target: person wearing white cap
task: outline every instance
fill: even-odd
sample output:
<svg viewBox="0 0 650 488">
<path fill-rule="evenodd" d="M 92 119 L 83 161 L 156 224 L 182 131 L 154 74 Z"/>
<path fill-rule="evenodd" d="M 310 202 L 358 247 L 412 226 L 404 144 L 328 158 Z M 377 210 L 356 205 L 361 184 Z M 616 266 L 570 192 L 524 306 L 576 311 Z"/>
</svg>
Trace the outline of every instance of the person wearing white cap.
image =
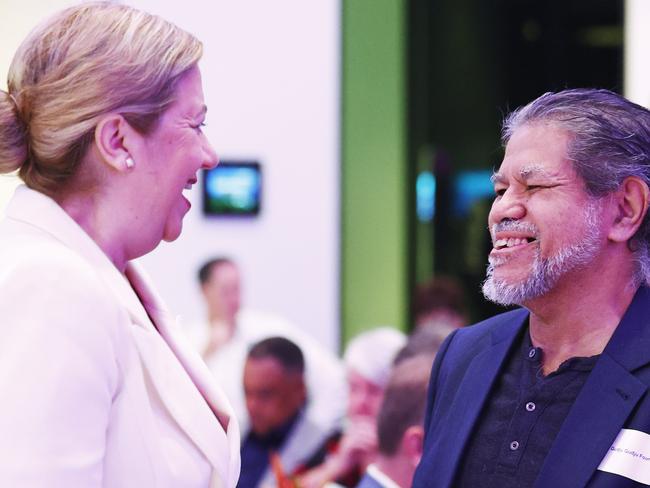
<svg viewBox="0 0 650 488">
<path fill-rule="evenodd" d="M 394 359 L 398 352 L 406 343 L 406 336 L 394 328 L 385 326 L 361 333 L 351 340 L 344 354 L 349 390 L 349 398 L 345 430 L 325 447 L 322 463 L 305 473 L 299 480 L 300 486 L 306 488 L 321 487 L 331 480 L 343 486 L 355 486 L 368 465 L 373 462 L 377 452 L 376 420 L 393 364 Z"/>
</svg>

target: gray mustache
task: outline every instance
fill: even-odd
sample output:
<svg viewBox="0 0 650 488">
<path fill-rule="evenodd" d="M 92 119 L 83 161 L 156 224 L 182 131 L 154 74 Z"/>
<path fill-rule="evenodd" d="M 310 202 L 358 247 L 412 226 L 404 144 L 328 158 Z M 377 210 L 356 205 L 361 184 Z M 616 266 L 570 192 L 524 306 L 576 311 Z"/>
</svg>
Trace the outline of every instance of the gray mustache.
<svg viewBox="0 0 650 488">
<path fill-rule="evenodd" d="M 494 241 L 496 232 L 515 231 L 524 232 L 530 234 L 537 238 L 538 228 L 533 224 L 528 222 L 524 222 L 513 220 L 505 220 L 496 224 L 495 224 L 489 229 L 491 233 L 492 239 Z"/>
</svg>

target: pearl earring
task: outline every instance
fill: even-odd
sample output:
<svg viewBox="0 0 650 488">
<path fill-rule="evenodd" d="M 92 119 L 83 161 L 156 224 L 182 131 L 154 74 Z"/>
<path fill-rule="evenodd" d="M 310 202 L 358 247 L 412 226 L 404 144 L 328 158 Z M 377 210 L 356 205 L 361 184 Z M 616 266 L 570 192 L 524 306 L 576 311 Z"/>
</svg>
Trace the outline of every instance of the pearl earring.
<svg viewBox="0 0 650 488">
<path fill-rule="evenodd" d="M 135 165 L 135 163 L 133 159 L 130 156 L 125 159 L 125 164 L 127 168 L 128 169 L 132 169 Z"/>
</svg>

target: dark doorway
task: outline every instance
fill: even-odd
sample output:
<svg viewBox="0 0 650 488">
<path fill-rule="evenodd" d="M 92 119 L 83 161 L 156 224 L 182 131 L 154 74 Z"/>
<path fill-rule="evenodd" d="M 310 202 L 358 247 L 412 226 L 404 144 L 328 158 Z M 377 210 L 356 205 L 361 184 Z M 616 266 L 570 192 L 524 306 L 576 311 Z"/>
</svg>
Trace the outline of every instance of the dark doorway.
<svg viewBox="0 0 650 488">
<path fill-rule="evenodd" d="M 545 92 L 571 87 L 599 87 L 621 92 L 623 85 L 623 0 L 411 0 L 409 4 L 408 28 L 409 36 L 408 73 L 409 86 L 408 145 L 413 202 L 410 227 L 412 248 L 410 264 L 412 286 L 430 276 L 450 275 L 459 279 L 465 288 L 472 320 L 479 320 L 503 310 L 484 300 L 480 292 L 490 243 L 486 220 L 492 197 L 485 188 L 485 178 L 498 167 L 502 156 L 500 144 L 500 123 L 505 112 L 530 101 Z M 416 180 L 425 173 L 432 174 L 435 188 L 435 209 L 427 215 L 418 215 Z"/>
</svg>

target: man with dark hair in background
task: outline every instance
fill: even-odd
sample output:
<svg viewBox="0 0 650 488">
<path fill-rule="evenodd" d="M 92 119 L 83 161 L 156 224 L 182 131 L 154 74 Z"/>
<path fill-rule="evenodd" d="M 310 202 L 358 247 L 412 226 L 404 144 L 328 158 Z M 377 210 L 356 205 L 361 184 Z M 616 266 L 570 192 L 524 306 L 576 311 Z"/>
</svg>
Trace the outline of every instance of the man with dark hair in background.
<svg viewBox="0 0 650 488">
<path fill-rule="evenodd" d="M 252 488 L 273 485 L 274 481 L 271 465 L 271 454 L 278 454 L 283 471 L 290 473 L 314 453 L 331 432 L 324 432 L 303 415 L 307 397 L 304 379 L 305 365 L 303 355 L 299 347 L 287 339 L 279 337 L 272 337 L 255 344 L 250 350 L 245 364 L 243 381 L 247 408 L 250 421 L 250 430 L 243 440 L 241 453 L 242 465 L 240 480 L 237 486 L 241 488 Z"/>
<path fill-rule="evenodd" d="M 496 196 L 488 218 L 493 246 L 483 290 L 485 297 L 500 304 L 525 306 L 452 333 L 441 347 L 433 368 L 429 393 L 424 453 L 414 478 L 414 488 L 452 487 L 521 488 L 629 487 L 650 484 L 650 394 L 650 219 L 648 212 L 650 189 L 650 111 L 606 90 L 575 89 L 545 94 L 507 117 L 502 135 L 506 150 L 499 170 L 492 176 Z"/>
<path fill-rule="evenodd" d="M 377 422 L 378 452 L 375 462 L 368 467 L 365 475 L 356 488 L 407 488 L 411 486 L 413 475 L 421 457 L 424 433 L 423 425 L 427 386 L 430 371 L 433 360 L 433 354 L 420 354 L 402 360 L 395 366 L 387 386 Z"/>
</svg>

